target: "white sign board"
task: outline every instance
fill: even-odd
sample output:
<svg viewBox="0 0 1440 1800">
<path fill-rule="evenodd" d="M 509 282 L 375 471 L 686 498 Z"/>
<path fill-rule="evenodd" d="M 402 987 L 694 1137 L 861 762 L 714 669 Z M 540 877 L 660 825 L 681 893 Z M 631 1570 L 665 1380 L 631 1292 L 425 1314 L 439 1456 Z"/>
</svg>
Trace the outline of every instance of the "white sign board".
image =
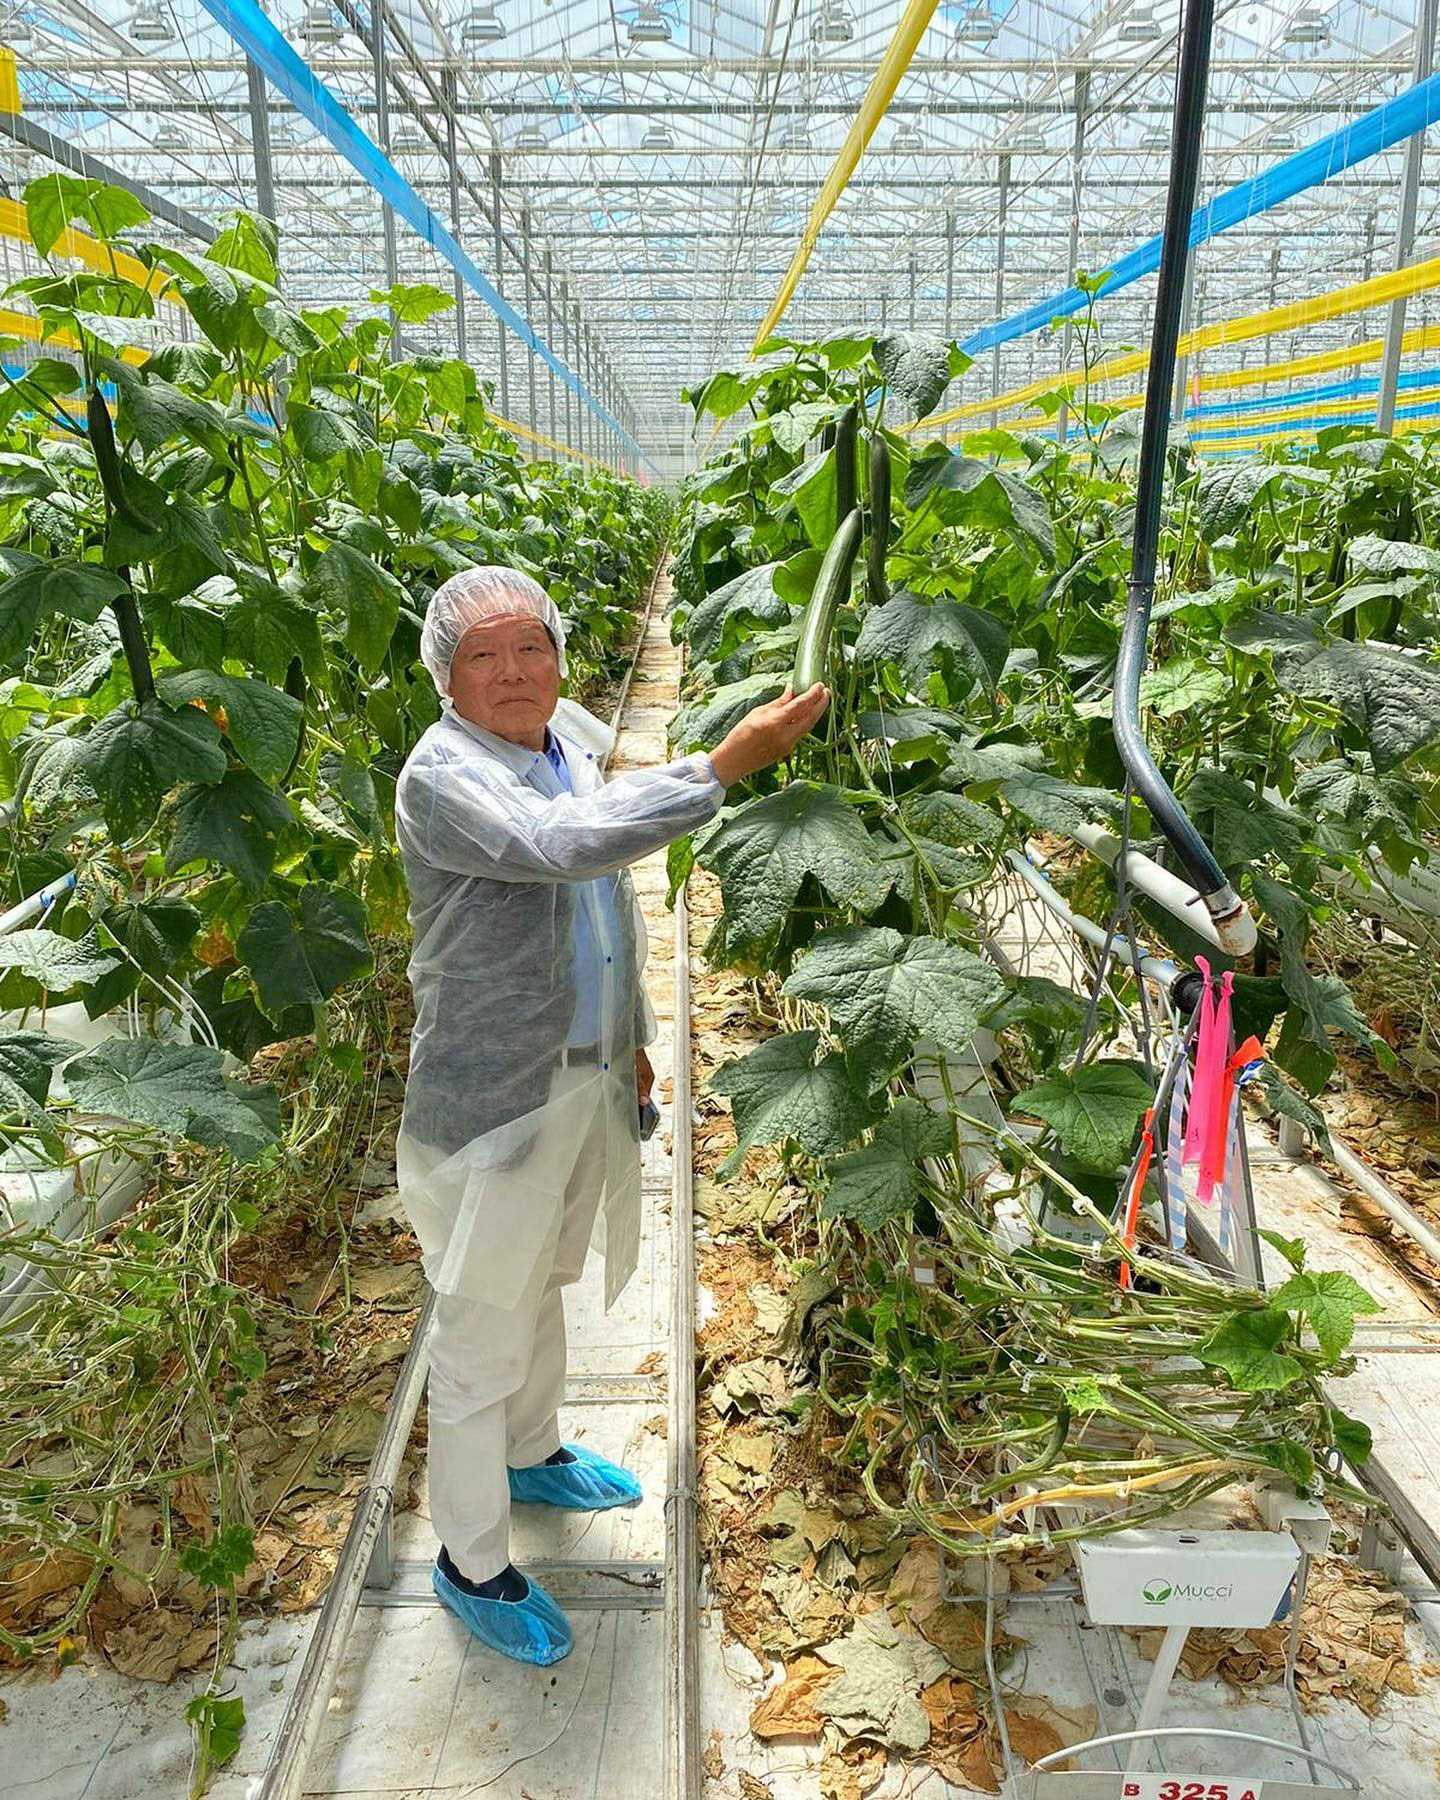
<svg viewBox="0 0 1440 1800">
<path fill-rule="evenodd" d="M 1166 1627 L 1177 1625 L 1259 1628 L 1273 1621 L 1292 1583 L 1299 1560 L 1299 1547 L 1287 1532 L 1133 1530 L 1079 1542 L 1078 1560 L 1086 1607 L 1093 1624 Z"/>
</svg>

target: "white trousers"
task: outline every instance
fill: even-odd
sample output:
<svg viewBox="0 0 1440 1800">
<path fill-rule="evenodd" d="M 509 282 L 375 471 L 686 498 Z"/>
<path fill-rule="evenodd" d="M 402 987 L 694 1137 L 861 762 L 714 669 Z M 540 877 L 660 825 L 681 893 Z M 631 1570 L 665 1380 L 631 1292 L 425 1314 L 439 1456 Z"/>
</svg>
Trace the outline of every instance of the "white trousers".
<svg viewBox="0 0 1440 1800">
<path fill-rule="evenodd" d="M 477 1583 L 494 1578 L 510 1563 L 508 1469 L 538 1465 L 561 1446 L 556 1415 L 564 1395 L 567 1359 L 563 1288 L 577 1280 L 583 1270 L 604 1179 L 604 1124 L 599 1106 L 578 1133 L 558 1231 L 542 1249 L 543 1268 L 519 1304 L 510 1309 L 449 1294 L 437 1294 L 428 1391 L 430 1511 L 436 1533 L 459 1572 Z M 401 1195 L 445 1159 L 443 1153 L 409 1142 L 398 1171 Z M 558 1074 L 556 1087 L 595 1079 L 593 1068 Z"/>
</svg>

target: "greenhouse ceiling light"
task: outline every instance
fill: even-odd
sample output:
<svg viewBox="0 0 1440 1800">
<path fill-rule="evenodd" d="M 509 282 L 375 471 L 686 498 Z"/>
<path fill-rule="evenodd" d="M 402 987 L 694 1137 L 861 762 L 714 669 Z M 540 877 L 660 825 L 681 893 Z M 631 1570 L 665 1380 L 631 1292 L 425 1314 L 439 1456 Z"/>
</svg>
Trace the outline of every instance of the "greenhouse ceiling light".
<svg viewBox="0 0 1440 1800">
<path fill-rule="evenodd" d="M 1297 139 L 1293 132 L 1276 128 L 1268 133 L 1265 140 L 1265 149 L 1276 152 L 1293 152 L 1297 147 Z"/>
<path fill-rule="evenodd" d="M 516 151 L 524 153 L 542 152 L 548 149 L 548 142 L 543 131 L 537 126 L 528 126 L 521 129 L 514 140 L 514 147 Z"/>
<path fill-rule="evenodd" d="M 808 130 L 803 123 L 791 123 L 777 137 L 777 148 L 782 150 L 809 151 L 811 147 L 811 140 Z"/>
<path fill-rule="evenodd" d="M 1153 6 L 1136 6 L 1120 25 L 1117 34 L 1121 43 L 1138 44 L 1156 41 L 1160 36 L 1160 27 L 1154 16 Z"/>
<path fill-rule="evenodd" d="M 309 0 L 297 31 L 297 36 L 310 48 L 338 45 L 344 34 L 342 26 L 336 17 L 328 0 Z"/>
<path fill-rule="evenodd" d="M 1023 152 L 1043 151 L 1046 147 L 1046 142 L 1043 134 L 1035 131 L 1022 131 L 1016 135 L 1012 141 L 1011 150 Z"/>
<path fill-rule="evenodd" d="M 1318 46 L 1328 44 L 1330 37 L 1330 26 L 1324 11 L 1319 6 L 1308 5 L 1301 7 L 1287 27 L 1285 33 L 1285 43 L 1296 46 Z"/>
<path fill-rule="evenodd" d="M 1139 148 L 1144 151 L 1168 153 L 1171 147 L 1171 135 L 1162 128 L 1154 128 L 1144 133 L 1139 141 Z"/>
<path fill-rule="evenodd" d="M 642 136 L 640 146 L 642 150 L 658 152 L 670 151 L 675 148 L 675 139 L 669 128 L 663 124 L 651 124 L 645 130 Z"/>
<path fill-rule="evenodd" d="M 897 153 L 912 153 L 925 149 L 925 137 L 916 125 L 907 123 L 899 126 L 895 131 L 890 142 L 890 149 Z"/>
<path fill-rule="evenodd" d="M 628 35 L 631 42 L 636 44 L 667 43 L 671 40 L 671 27 L 669 21 L 655 5 L 642 1 L 628 24 Z"/>
<path fill-rule="evenodd" d="M 416 123 L 406 118 L 398 123 L 391 137 L 391 151 L 402 154 L 423 152 L 427 145 L 427 140 Z"/>
<path fill-rule="evenodd" d="M 473 9 L 462 25 L 460 35 L 462 46 L 467 47 L 503 41 L 506 36 L 506 27 L 492 5 L 482 5 Z"/>
<path fill-rule="evenodd" d="M 174 124 L 168 122 L 160 124 L 153 141 L 154 149 L 170 152 L 182 151 L 186 148 L 187 141 L 183 132 Z"/>
<path fill-rule="evenodd" d="M 140 0 L 128 28 L 131 39 L 138 43 L 158 44 L 172 42 L 175 36 L 174 29 L 162 9 L 161 0 Z"/>
<path fill-rule="evenodd" d="M 855 33 L 854 21 L 844 0 L 825 0 L 812 23 L 812 38 L 816 43 L 829 44 L 843 44 L 851 41 Z"/>
<path fill-rule="evenodd" d="M 972 6 L 960 19 L 955 30 L 956 42 L 969 46 L 984 47 L 994 43 L 999 34 L 999 23 L 984 4 Z"/>
</svg>

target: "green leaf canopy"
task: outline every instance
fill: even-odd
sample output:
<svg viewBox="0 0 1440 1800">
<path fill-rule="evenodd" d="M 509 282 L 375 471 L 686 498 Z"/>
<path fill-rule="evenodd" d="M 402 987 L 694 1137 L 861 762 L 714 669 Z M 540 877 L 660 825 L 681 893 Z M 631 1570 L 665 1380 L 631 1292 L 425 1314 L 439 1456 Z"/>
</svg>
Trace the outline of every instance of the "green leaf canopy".
<svg viewBox="0 0 1440 1800">
<path fill-rule="evenodd" d="M 1374 643 L 1338 642 L 1305 660 L 1283 659 L 1276 665 L 1277 680 L 1296 694 L 1329 702 L 1363 733 L 1378 771 L 1384 773 L 1440 737 L 1440 670 L 1434 664 Z"/>
<path fill-rule="evenodd" d="M 1073 1071 L 1060 1071 L 1015 1097 L 1011 1111 L 1040 1118 L 1053 1127 L 1064 1149 L 1087 1167 L 1102 1172 L 1114 1172 L 1124 1163 L 1133 1145 L 1140 1121 L 1154 1097 L 1151 1085 L 1137 1069 L 1122 1063 L 1110 1061 L 1086 1064 Z"/>
<path fill-rule="evenodd" d="M 851 1068 L 871 1090 L 909 1059 L 918 1040 L 958 1053 L 965 1049 L 979 1023 L 1005 993 L 1003 978 L 990 962 L 959 946 L 929 935 L 905 936 L 891 928 L 855 927 L 828 931 L 798 960 L 782 991 L 787 995 L 823 1005 L 841 1039 Z"/>
<path fill-rule="evenodd" d="M 68 1065 L 64 1079 L 79 1107 L 184 1135 L 206 1146 L 227 1148 L 241 1160 L 250 1160 L 278 1141 L 279 1101 L 272 1088 L 248 1086 L 223 1074 L 223 1053 L 205 1046 L 167 1044 L 146 1038 L 112 1040 Z"/>
<path fill-rule="evenodd" d="M 777 942 L 805 876 L 813 876 L 835 902 L 870 911 L 884 899 L 890 884 L 865 826 L 833 787 L 796 782 L 779 791 L 746 803 L 723 822 L 706 844 L 699 860 L 719 877 L 725 905 L 727 940 L 734 948 L 760 952 Z"/>
<path fill-rule="evenodd" d="M 965 669 L 992 693 L 997 685 L 1009 654 L 1009 633 L 999 620 L 970 606 L 944 598 L 928 601 L 902 589 L 883 605 L 867 612 L 855 646 L 857 658 L 891 661 L 916 684 L 921 686 L 933 666 L 937 652 L 948 652 L 958 666 Z"/>
<path fill-rule="evenodd" d="M 732 1098 L 738 1145 L 721 1169 L 722 1175 L 733 1173 L 750 1146 L 793 1140 L 813 1157 L 834 1154 L 853 1142 L 873 1121 L 876 1109 L 866 1093 L 856 1088 L 842 1056 L 831 1053 L 814 1062 L 819 1032 L 810 1030 L 774 1037 L 743 1059 L 723 1066 L 712 1078 L 713 1089 Z"/>
<path fill-rule="evenodd" d="M 366 934 L 364 904 L 356 894 L 329 884 L 313 883 L 302 889 L 295 910 L 278 900 L 257 906 L 237 939 L 237 948 L 253 975 L 262 1006 L 276 1020 L 292 1005 L 319 1005 L 348 980 L 372 967 Z"/>
<path fill-rule="evenodd" d="M 853 1219 L 871 1234 L 912 1210 L 919 1192 L 916 1164 L 925 1157 L 945 1155 L 951 1148 L 951 1128 L 946 1118 L 911 1098 L 901 1098 L 877 1126 L 871 1144 L 827 1164 L 828 1189 L 821 1216 Z"/>
</svg>

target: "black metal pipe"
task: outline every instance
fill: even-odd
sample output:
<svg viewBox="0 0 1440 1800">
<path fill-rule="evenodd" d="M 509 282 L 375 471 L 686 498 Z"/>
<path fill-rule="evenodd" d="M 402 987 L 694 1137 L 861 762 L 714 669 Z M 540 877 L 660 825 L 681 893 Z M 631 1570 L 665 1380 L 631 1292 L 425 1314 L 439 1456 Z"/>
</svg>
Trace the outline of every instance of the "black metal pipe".
<svg viewBox="0 0 1440 1800">
<path fill-rule="evenodd" d="M 1155 581 L 1173 385 L 1199 168 L 1215 0 L 1188 0 L 1183 22 L 1175 104 L 1170 173 L 1138 469 L 1134 533 L 1127 611 L 1115 675 L 1114 738 L 1136 795 L 1145 803 L 1214 921 L 1224 949 L 1241 955 L 1254 945 L 1254 929 L 1242 901 L 1168 785 L 1145 742 L 1139 717 L 1139 687 L 1146 660 Z"/>
</svg>

